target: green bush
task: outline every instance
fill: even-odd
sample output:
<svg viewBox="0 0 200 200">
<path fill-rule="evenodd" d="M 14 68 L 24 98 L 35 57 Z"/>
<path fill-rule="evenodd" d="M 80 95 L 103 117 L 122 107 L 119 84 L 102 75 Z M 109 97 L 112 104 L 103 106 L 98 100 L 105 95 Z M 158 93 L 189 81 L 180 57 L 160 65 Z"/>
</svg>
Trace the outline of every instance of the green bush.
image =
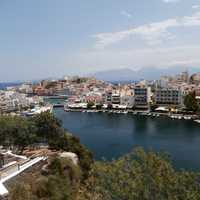
<svg viewBox="0 0 200 200">
<path fill-rule="evenodd" d="M 151 151 L 147 152 L 141 149 L 136 149 L 134 152 L 117 160 L 110 162 L 96 162 L 91 171 L 90 176 L 86 184 L 86 188 L 83 188 L 82 199 L 87 199 L 92 200 L 94 197 L 98 200 L 104 200 L 102 199 L 111 200 L 192 200 L 199 200 L 200 198 L 199 174 L 183 171 L 176 171 L 172 166 L 169 161 L 165 159 L 162 155 L 155 153 Z"/>
</svg>

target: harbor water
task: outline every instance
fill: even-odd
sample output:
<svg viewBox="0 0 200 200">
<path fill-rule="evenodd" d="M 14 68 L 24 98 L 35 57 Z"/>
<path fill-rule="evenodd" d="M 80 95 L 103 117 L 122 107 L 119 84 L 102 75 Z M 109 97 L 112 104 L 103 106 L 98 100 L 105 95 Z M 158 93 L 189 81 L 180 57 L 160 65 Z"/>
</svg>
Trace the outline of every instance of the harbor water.
<svg viewBox="0 0 200 200">
<path fill-rule="evenodd" d="M 176 168 L 180 169 L 180 168 L 196 170 L 200 170 L 200 124 L 190 120 L 184 120 L 172 119 L 165 117 L 160 117 L 144 116 L 129 114 L 94 113 L 66 112 L 61 108 L 58 108 L 53 110 L 57 117 L 62 120 L 64 128 L 80 138 L 81 142 L 84 144 L 93 152 L 95 159 L 99 160 L 103 158 L 110 160 L 113 158 L 117 158 L 131 151 L 135 147 L 140 146 L 147 150 L 150 149 L 157 151 L 163 151 L 170 154 L 172 162 Z"/>
</svg>

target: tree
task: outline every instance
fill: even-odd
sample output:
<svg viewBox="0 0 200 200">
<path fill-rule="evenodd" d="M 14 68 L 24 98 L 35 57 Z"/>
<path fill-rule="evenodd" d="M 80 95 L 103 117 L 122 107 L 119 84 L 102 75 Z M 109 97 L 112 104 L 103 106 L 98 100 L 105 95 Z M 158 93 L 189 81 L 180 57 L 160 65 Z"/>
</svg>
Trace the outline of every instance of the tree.
<svg viewBox="0 0 200 200">
<path fill-rule="evenodd" d="M 103 106 L 102 104 L 97 104 L 96 107 L 97 110 L 101 110 Z"/>
<path fill-rule="evenodd" d="M 72 135 L 67 132 L 62 128 L 61 123 L 54 115 L 49 112 L 45 112 L 32 117 L 34 118 L 29 118 L 6 116 L 0 116 L 0 144 L 7 148 L 18 151 L 18 153 L 22 153 L 25 147 L 27 147 L 36 143 L 46 142 L 51 149 L 67 151 L 75 153 L 78 155 L 79 160 L 83 175 L 83 179 L 87 177 L 90 169 L 93 162 L 93 156 L 91 152 L 84 146 L 80 142 L 79 138 Z"/>
<path fill-rule="evenodd" d="M 34 143 L 36 139 L 35 131 L 35 127 L 33 123 L 22 117 L 16 116 L 1 116 L 0 119 L 0 128 L 1 126 L 0 133 L 0 144 L 6 147 L 17 150 L 22 151 L 23 151 L 24 148 L 30 144 Z"/>
<path fill-rule="evenodd" d="M 189 94 L 185 96 L 184 101 L 184 105 L 185 105 L 187 110 L 190 111 L 197 112 L 199 109 L 198 103 L 195 97 L 195 93 L 193 92 L 194 93 L 189 93 Z"/>
<path fill-rule="evenodd" d="M 79 162 L 82 172 L 82 178 L 83 180 L 87 178 L 89 174 L 89 172 L 92 166 L 93 162 L 93 155 L 85 146 L 81 144 L 79 138 L 76 137 L 67 133 L 66 132 L 63 136 L 59 137 L 51 142 L 49 143 L 50 147 L 50 148 L 58 150 L 69 151 L 74 153 L 77 154 L 78 158 L 79 158 Z"/>
<path fill-rule="evenodd" d="M 196 200 L 200 199 L 199 175 L 194 173 L 182 171 L 176 172 L 166 157 L 161 154 L 158 154 L 151 151 L 147 152 L 139 148 L 132 153 L 117 160 L 110 162 L 96 162 L 92 170 L 89 178 L 86 183 L 86 188 L 88 189 L 83 188 L 83 192 L 81 193 L 85 199 L 92 200 L 94 197 L 98 200 L 104 200 L 102 199 L 111 200 L 180 200 Z"/>
<path fill-rule="evenodd" d="M 89 109 L 93 109 L 91 108 L 95 105 L 94 102 L 88 102 L 87 104 L 87 108 Z"/>
<path fill-rule="evenodd" d="M 16 118 L 14 130 L 12 134 L 13 140 L 13 145 L 22 153 L 25 147 L 34 143 L 35 143 L 36 139 L 37 139 L 36 136 L 35 131 L 36 133 L 36 128 L 32 122 L 27 120 L 23 118 Z"/>
<path fill-rule="evenodd" d="M 58 120 L 52 113 L 48 112 L 42 112 L 42 113 L 37 115 L 30 119 L 31 120 L 32 120 L 35 125 L 37 129 L 37 131 L 36 133 L 38 138 L 40 138 L 40 140 L 47 141 L 48 143 L 48 141 L 56 139 L 58 136 L 63 134 L 63 130 L 61 126 L 61 121 Z"/>
<path fill-rule="evenodd" d="M 24 178 L 24 182 L 18 183 L 20 184 L 15 184 L 10 192 L 9 200 L 39 200 L 37 199 L 46 200 L 75 200 L 77 195 L 80 182 L 81 173 L 80 172 L 79 166 L 75 165 L 69 160 L 67 158 L 53 157 L 49 159 L 49 163 L 46 167 L 47 173 L 36 173 L 32 172 L 29 176 Z M 34 173 L 34 176 L 30 176 Z"/>
<path fill-rule="evenodd" d="M 26 200 L 24 199 L 29 200 L 36 200 L 32 195 L 31 187 L 28 185 L 22 182 L 23 183 L 18 183 L 14 185 L 10 192 L 8 200 Z"/>
</svg>

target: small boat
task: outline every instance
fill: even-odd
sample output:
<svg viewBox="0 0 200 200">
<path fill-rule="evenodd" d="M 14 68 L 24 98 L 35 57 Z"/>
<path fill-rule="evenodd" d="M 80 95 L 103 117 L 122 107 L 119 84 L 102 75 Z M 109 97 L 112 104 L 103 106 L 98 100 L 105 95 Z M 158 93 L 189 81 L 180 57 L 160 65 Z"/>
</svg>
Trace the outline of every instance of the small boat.
<svg viewBox="0 0 200 200">
<path fill-rule="evenodd" d="M 194 120 L 195 122 L 200 123 L 200 120 Z"/>
<path fill-rule="evenodd" d="M 191 116 L 184 116 L 183 118 L 186 120 L 191 120 L 192 119 Z"/>
</svg>

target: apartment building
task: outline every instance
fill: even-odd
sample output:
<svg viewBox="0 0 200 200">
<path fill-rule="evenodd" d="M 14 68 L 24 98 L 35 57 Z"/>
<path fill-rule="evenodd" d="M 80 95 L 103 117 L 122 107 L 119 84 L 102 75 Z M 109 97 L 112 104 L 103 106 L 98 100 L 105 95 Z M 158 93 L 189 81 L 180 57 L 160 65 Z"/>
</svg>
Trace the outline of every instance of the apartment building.
<svg viewBox="0 0 200 200">
<path fill-rule="evenodd" d="M 175 89 L 164 88 L 162 89 L 157 89 L 155 92 L 155 103 L 158 105 L 172 105 L 179 106 L 183 105 L 183 94 L 181 90 Z"/>
<path fill-rule="evenodd" d="M 106 91 L 105 99 L 105 103 L 108 104 L 112 104 L 112 91 L 108 91 L 107 93 Z"/>
<path fill-rule="evenodd" d="M 151 101 L 151 88 L 149 87 L 135 87 L 134 90 L 134 103 L 136 108 L 149 108 L 149 105 Z"/>
<path fill-rule="evenodd" d="M 116 93 L 112 94 L 112 104 L 118 104 L 118 106 L 121 102 L 121 100 L 120 93 Z"/>
</svg>

